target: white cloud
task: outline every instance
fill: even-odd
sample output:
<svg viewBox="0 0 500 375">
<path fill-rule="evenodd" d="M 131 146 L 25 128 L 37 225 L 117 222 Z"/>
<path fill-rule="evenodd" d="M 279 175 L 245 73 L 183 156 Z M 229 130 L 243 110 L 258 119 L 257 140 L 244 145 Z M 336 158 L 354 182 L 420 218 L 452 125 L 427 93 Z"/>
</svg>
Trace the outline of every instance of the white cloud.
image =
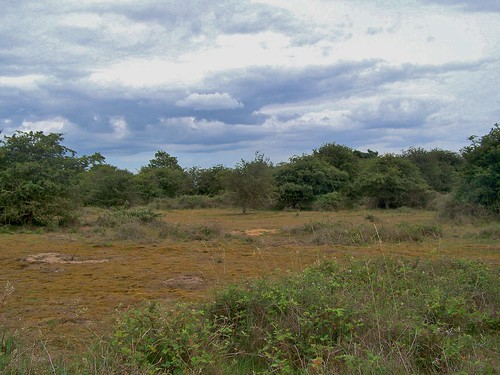
<svg viewBox="0 0 500 375">
<path fill-rule="evenodd" d="M 0 86 L 29 89 L 37 87 L 38 83 L 46 79 L 44 75 L 30 74 L 32 75 L 12 76 L 0 76 Z"/>
<path fill-rule="evenodd" d="M 124 118 L 125 117 L 116 116 L 118 117 L 113 117 L 109 120 L 109 124 L 110 124 L 113 130 L 113 134 L 117 139 L 121 139 L 126 137 L 130 133 L 128 127 L 128 125 Z"/>
<path fill-rule="evenodd" d="M 196 110 L 205 110 L 228 109 L 234 109 L 243 107 L 243 103 L 236 99 L 232 97 L 227 93 L 222 93 L 216 92 L 212 94 L 203 94 L 193 93 L 191 94 L 183 100 L 178 101 L 176 105 L 180 107 L 185 107 L 192 108 Z"/>
<path fill-rule="evenodd" d="M 56 117 L 38 121 L 23 121 L 18 130 L 25 131 L 42 131 L 46 133 L 60 133 L 71 130 L 75 125 L 71 123 L 68 119 L 59 116 Z"/>
</svg>

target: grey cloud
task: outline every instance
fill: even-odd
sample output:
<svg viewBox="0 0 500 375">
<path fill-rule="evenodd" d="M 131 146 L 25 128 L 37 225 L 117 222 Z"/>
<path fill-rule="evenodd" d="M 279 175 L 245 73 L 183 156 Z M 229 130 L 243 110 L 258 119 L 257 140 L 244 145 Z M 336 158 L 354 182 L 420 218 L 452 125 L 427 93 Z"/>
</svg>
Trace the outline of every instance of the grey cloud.
<svg viewBox="0 0 500 375">
<path fill-rule="evenodd" d="M 402 128 L 413 128 L 421 126 L 425 124 L 428 117 L 440 110 L 442 105 L 437 98 L 414 98 L 410 97 L 402 98 L 398 97 L 396 98 L 385 98 L 373 103 L 363 103 L 359 108 L 355 108 L 349 116 L 354 122 L 363 124 L 363 128 L 376 128 L 380 129 L 385 128 L 395 129 Z"/>
<path fill-rule="evenodd" d="M 456 6 L 466 11 L 479 12 L 500 12 L 500 2 L 497 0 L 421 0 L 427 3 L 441 4 L 444 5 Z"/>
</svg>

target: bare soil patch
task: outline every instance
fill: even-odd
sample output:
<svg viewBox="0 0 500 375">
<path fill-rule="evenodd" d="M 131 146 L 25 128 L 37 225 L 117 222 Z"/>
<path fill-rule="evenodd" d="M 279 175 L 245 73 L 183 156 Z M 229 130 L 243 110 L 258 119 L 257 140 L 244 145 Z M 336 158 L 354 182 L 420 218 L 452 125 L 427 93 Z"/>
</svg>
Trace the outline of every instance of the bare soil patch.
<svg viewBox="0 0 500 375">
<path fill-rule="evenodd" d="M 261 236 L 265 234 L 273 234 L 278 233 L 279 229 L 273 229 L 259 228 L 257 229 L 249 229 L 241 231 L 236 230 L 236 231 L 231 232 L 234 234 L 238 234 L 242 233 L 248 236 L 255 237 Z"/>
<path fill-rule="evenodd" d="M 92 264 L 108 262 L 110 259 L 99 259 L 101 260 L 91 259 L 83 260 L 79 257 L 73 255 L 69 255 L 53 252 L 47 253 L 41 253 L 27 256 L 22 260 L 28 263 L 37 263 L 60 264 Z"/>
<path fill-rule="evenodd" d="M 204 280 L 198 276 L 192 275 L 179 275 L 179 276 L 163 281 L 162 284 L 170 288 L 186 289 L 190 290 L 197 289 L 203 286 Z"/>
</svg>

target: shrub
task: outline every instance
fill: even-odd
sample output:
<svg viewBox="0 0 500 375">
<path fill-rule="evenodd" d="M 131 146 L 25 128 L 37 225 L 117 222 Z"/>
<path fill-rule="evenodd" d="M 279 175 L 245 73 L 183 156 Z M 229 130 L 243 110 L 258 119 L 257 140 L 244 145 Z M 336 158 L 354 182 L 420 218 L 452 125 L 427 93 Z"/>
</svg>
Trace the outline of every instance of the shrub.
<svg viewBox="0 0 500 375">
<path fill-rule="evenodd" d="M 318 197 L 313 204 L 313 209 L 320 211 L 332 211 L 341 209 L 350 208 L 351 203 L 345 196 L 338 192 L 331 192 Z"/>
<path fill-rule="evenodd" d="M 183 305 L 167 310 L 156 304 L 130 311 L 119 320 L 112 341 L 112 349 L 118 354 L 117 361 L 127 367 L 155 373 L 357 373 L 493 373 L 495 357 L 495 339 L 498 335 L 499 321 L 496 312 L 500 306 L 498 273 L 477 262 L 451 261 L 428 262 L 395 260 L 385 258 L 370 262 L 354 261 L 346 267 L 327 261 L 307 269 L 300 275 L 290 274 L 228 287 L 216 293 L 214 301 L 194 308 Z"/>
<path fill-rule="evenodd" d="M 138 222 L 143 224 L 150 223 L 154 222 L 161 215 L 152 211 L 148 209 L 140 209 L 130 210 L 122 209 L 120 210 L 114 210 L 106 211 L 102 214 L 97 217 L 96 223 L 100 226 L 108 228 L 114 228 L 120 225 L 126 224 L 132 222 Z"/>
</svg>

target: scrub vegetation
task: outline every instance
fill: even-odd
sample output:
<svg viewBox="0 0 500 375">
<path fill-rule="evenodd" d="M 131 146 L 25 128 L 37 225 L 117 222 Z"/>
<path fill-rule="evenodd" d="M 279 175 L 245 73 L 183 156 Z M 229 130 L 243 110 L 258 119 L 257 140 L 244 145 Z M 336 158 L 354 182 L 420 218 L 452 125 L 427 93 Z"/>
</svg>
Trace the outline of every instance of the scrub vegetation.
<svg viewBox="0 0 500 375">
<path fill-rule="evenodd" d="M 400 155 L 379 155 L 375 151 L 361 152 L 342 145 L 326 144 L 308 155 L 294 156 L 286 163 L 274 165 L 261 152 L 232 168 L 220 167 L 182 169 L 174 157 L 161 150 L 136 175 L 107 164 L 100 154 L 80 157 L 63 145 L 62 134 L 17 133 L 0 141 L 0 373 L 9 374 L 272 374 L 371 374 L 378 373 L 493 374 L 499 372 L 500 250 L 499 194 L 500 168 L 500 128 L 496 124 L 486 136 L 469 138 L 471 143 L 459 153 L 411 148 Z"/>
</svg>

